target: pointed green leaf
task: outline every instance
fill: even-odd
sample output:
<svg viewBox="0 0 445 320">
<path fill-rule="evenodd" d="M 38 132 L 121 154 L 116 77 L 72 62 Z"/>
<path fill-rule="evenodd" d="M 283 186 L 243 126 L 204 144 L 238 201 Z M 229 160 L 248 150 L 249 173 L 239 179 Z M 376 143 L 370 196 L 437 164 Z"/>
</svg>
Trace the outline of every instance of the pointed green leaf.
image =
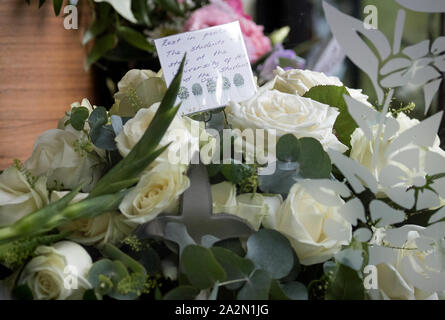
<svg viewBox="0 0 445 320">
<path fill-rule="evenodd" d="M 118 34 L 118 36 L 133 46 L 139 49 L 149 52 L 154 52 L 154 46 L 150 43 L 148 41 L 144 35 L 136 30 L 126 26 L 118 26 L 117 30 Z"/>
<path fill-rule="evenodd" d="M 57 17 L 60 13 L 60 12 L 63 2 L 63 0 L 53 0 L 53 6 L 55 14 Z"/>
</svg>

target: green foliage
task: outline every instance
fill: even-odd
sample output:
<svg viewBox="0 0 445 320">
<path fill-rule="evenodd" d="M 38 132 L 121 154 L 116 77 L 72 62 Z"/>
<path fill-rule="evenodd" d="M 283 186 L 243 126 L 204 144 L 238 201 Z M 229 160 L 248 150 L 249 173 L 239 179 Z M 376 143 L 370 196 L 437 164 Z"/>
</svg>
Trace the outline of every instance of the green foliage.
<svg viewBox="0 0 445 320">
<path fill-rule="evenodd" d="M 279 279 L 288 275 L 294 265 L 294 261 L 293 250 L 288 240 L 278 232 L 273 230 L 263 229 L 249 237 L 247 244 L 247 258 L 252 261 L 257 269 L 261 269 L 267 271 L 272 279 Z"/>
<path fill-rule="evenodd" d="M 237 299 L 240 300 L 267 300 L 269 297 L 269 293 L 271 285 L 271 279 L 269 275 L 266 271 L 262 270 L 255 270 L 246 282 L 242 289 L 238 292 Z"/>
<path fill-rule="evenodd" d="M 71 124 L 73 128 L 79 131 L 83 130 L 84 126 L 85 123 L 89 116 L 89 112 L 87 108 L 83 107 L 74 107 L 76 108 L 72 108 L 70 115 L 69 123 Z"/>
<path fill-rule="evenodd" d="M 242 253 L 232 241 L 225 244 L 226 248 L 219 246 L 215 246 L 210 249 L 195 245 L 189 245 L 182 251 L 180 268 L 184 273 L 185 279 L 180 277 L 180 287 L 172 290 L 166 295 L 166 299 L 193 299 L 199 291 L 205 289 L 209 290 L 209 299 L 215 300 L 218 296 L 219 288 L 223 287 L 235 293 L 238 299 L 255 300 L 259 299 L 264 300 L 269 298 L 276 299 L 307 299 L 307 291 L 302 284 L 293 279 L 297 276 L 293 271 L 299 269 L 299 264 L 287 239 L 275 231 L 263 229 L 248 238 L 247 246 L 248 250 L 246 257 L 241 256 L 234 252 Z M 233 247 L 234 251 L 227 249 Z"/>
<path fill-rule="evenodd" d="M 329 105 L 329 106 L 337 108 L 340 113 L 334 125 L 335 130 L 339 140 L 344 144 L 350 148 L 350 142 L 351 136 L 354 131 L 357 127 L 357 125 L 349 113 L 347 105 L 344 99 L 344 95 L 349 95 L 347 89 L 343 86 L 315 86 L 308 91 L 304 96 L 304 97 Z"/>
<path fill-rule="evenodd" d="M 227 275 L 221 265 L 219 264 L 211 250 L 206 248 L 194 245 L 188 245 L 183 251 L 181 257 L 181 264 L 189 280 L 193 286 L 199 289 L 204 289 L 211 288 L 218 281 L 226 281 Z"/>
<path fill-rule="evenodd" d="M 128 155 L 110 170 L 96 185 L 90 193 L 90 197 L 112 193 L 131 186 L 138 180 L 140 173 L 150 165 L 168 146 L 156 150 L 158 145 L 176 114 L 180 106 L 174 106 L 182 78 L 182 73 L 185 62 L 185 55 L 177 74 L 172 82 L 163 99 L 153 119 L 144 134 Z"/>
<path fill-rule="evenodd" d="M 243 279 L 247 280 L 254 269 L 254 264 L 250 260 L 242 258 L 233 252 L 229 250 L 219 247 L 210 248 L 216 259 L 221 265 L 224 269 L 227 275 L 226 281 L 229 282 L 238 280 Z M 235 290 L 241 287 L 242 282 L 235 282 L 227 285 L 227 289 Z"/>
<path fill-rule="evenodd" d="M 41 245 L 49 245 L 62 239 L 66 237 L 67 233 L 61 233 L 59 234 L 42 235 L 24 239 L 20 240 L 14 241 L 0 245 L 0 263 L 9 268 L 10 269 L 16 269 L 26 262 L 30 258 L 31 258 L 36 248 Z"/>
<path fill-rule="evenodd" d="M 365 291 L 362 278 L 360 277 L 358 272 L 344 265 L 338 264 L 336 269 L 328 286 L 326 294 L 326 300 L 361 300 L 365 298 Z"/>
<path fill-rule="evenodd" d="M 63 2 L 63 0 L 53 0 L 53 6 L 55 14 L 57 17 L 60 13 Z"/>
<path fill-rule="evenodd" d="M 95 41 L 93 46 L 87 57 L 86 63 L 86 67 L 87 69 L 93 64 L 96 62 L 115 46 L 116 42 L 116 38 L 115 34 L 111 33 L 109 33 L 95 39 Z"/>
<path fill-rule="evenodd" d="M 332 169 L 332 165 L 328 154 L 324 150 L 322 146 L 319 141 L 313 138 L 299 138 L 301 148 L 301 152 L 298 158 L 298 162 L 300 167 L 300 174 L 303 178 L 308 179 L 318 179 L 329 178 Z"/>
<path fill-rule="evenodd" d="M 181 9 L 177 0 L 156 0 L 156 1 L 164 10 L 173 12 L 175 14 L 181 16 L 183 15 L 183 13 Z"/>
<path fill-rule="evenodd" d="M 301 151 L 301 144 L 299 140 L 292 134 L 288 134 L 283 136 L 278 140 L 276 148 L 277 157 L 280 161 L 287 162 L 297 162 Z"/>
<path fill-rule="evenodd" d="M 104 107 L 98 107 L 94 109 L 89 118 L 88 121 L 90 128 L 90 134 L 91 140 L 97 147 L 105 150 L 112 151 L 117 149 L 116 145 L 115 140 L 116 135 L 113 129 L 112 125 L 108 124 L 108 113 Z"/>
<path fill-rule="evenodd" d="M 14 289 L 12 293 L 12 294 L 15 299 L 22 300 L 33 300 L 34 298 L 31 290 L 27 284 L 23 284 L 16 287 Z"/>
<path fill-rule="evenodd" d="M 96 297 L 100 299 L 106 295 L 115 299 L 124 300 L 133 300 L 137 298 L 143 293 L 152 288 L 153 282 L 146 283 L 151 279 L 147 275 L 145 268 L 141 264 L 112 245 L 106 244 L 103 251 L 104 256 L 111 258 L 100 260 L 93 265 L 88 274 L 88 279 L 93 287 Z"/>
<path fill-rule="evenodd" d="M 273 300 L 308 300 L 308 293 L 306 287 L 302 283 L 298 282 L 289 282 L 284 284 L 280 284 L 280 282 L 276 280 L 272 280 L 271 284 L 270 297 Z"/>
<path fill-rule="evenodd" d="M 85 45 L 96 37 L 105 32 L 105 31 L 111 22 L 112 15 L 110 12 L 111 8 L 108 4 L 102 3 L 95 3 L 91 25 L 89 27 L 85 32 L 82 40 L 82 44 Z"/>
<path fill-rule="evenodd" d="M 132 11 L 136 19 L 141 23 L 148 27 L 151 27 L 152 23 L 151 24 L 151 19 L 149 15 L 148 1 L 144 0 L 132 0 Z"/>
<path fill-rule="evenodd" d="M 118 36 L 133 46 L 137 48 L 151 53 L 155 51 L 155 49 L 153 45 L 147 41 L 146 37 L 143 34 L 136 30 L 126 26 L 118 26 L 117 31 Z"/>
<path fill-rule="evenodd" d="M 165 295 L 163 299 L 166 300 L 192 300 L 198 295 L 200 290 L 192 286 L 180 286 L 170 291 Z"/>
<path fill-rule="evenodd" d="M 332 165 L 328 154 L 324 151 L 323 147 L 319 141 L 313 138 L 302 138 L 298 139 L 294 136 L 290 134 L 281 137 L 277 143 L 277 159 L 275 172 L 271 175 L 259 176 L 259 188 L 266 193 L 277 193 L 286 195 L 299 178 L 310 179 L 318 179 L 329 178 L 332 170 Z"/>
</svg>

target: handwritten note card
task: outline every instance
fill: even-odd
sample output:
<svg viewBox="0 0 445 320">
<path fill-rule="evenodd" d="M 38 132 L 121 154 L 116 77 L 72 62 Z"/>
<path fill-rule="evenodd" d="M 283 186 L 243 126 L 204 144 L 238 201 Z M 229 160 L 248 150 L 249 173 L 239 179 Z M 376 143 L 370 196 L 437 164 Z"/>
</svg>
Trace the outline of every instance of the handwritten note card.
<svg viewBox="0 0 445 320">
<path fill-rule="evenodd" d="M 180 114 L 190 114 L 216 108 L 226 105 L 228 101 L 238 102 L 250 98 L 257 91 L 239 24 L 239 21 L 227 24 L 175 35 L 155 40 L 155 44 L 167 84 L 171 83 L 179 67 L 184 54 L 187 53 L 186 63 L 184 68 L 182 84 L 177 99 L 182 102 Z"/>
</svg>

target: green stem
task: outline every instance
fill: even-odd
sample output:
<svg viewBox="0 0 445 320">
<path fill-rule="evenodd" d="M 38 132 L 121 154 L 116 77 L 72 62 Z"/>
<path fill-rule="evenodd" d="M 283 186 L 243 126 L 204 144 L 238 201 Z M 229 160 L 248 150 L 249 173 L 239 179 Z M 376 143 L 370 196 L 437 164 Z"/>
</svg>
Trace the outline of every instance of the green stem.
<svg viewBox="0 0 445 320">
<path fill-rule="evenodd" d="M 137 273 L 146 274 L 146 271 L 142 265 L 132 258 L 120 250 L 115 246 L 111 244 L 107 243 L 102 250 L 104 255 L 112 259 L 121 261 L 122 263 L 134 272 Z"/>
</svg>

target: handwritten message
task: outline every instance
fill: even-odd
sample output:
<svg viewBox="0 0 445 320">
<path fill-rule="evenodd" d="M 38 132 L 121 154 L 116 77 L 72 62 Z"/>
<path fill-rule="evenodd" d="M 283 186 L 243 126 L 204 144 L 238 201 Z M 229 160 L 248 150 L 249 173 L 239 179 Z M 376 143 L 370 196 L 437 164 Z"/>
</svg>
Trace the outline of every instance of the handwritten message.
<svg viewBox="0 0 445 320">
<path fill-rule="evenodd" d="M 238 21 L 227 24 L 171 36 L 155 40 L 155 44 L 167 84 L 171 83 L 179 67 L 184 54 L 188 53 L 184 69 L 182 83 L 177 99 L 182 102 L 180 114 L 190 114 L 220 107 L 225 105 L 230 101 L 238 102 L 249 98 L 254 95 L 256 88 L 250 64 Z"/>
</svg>

